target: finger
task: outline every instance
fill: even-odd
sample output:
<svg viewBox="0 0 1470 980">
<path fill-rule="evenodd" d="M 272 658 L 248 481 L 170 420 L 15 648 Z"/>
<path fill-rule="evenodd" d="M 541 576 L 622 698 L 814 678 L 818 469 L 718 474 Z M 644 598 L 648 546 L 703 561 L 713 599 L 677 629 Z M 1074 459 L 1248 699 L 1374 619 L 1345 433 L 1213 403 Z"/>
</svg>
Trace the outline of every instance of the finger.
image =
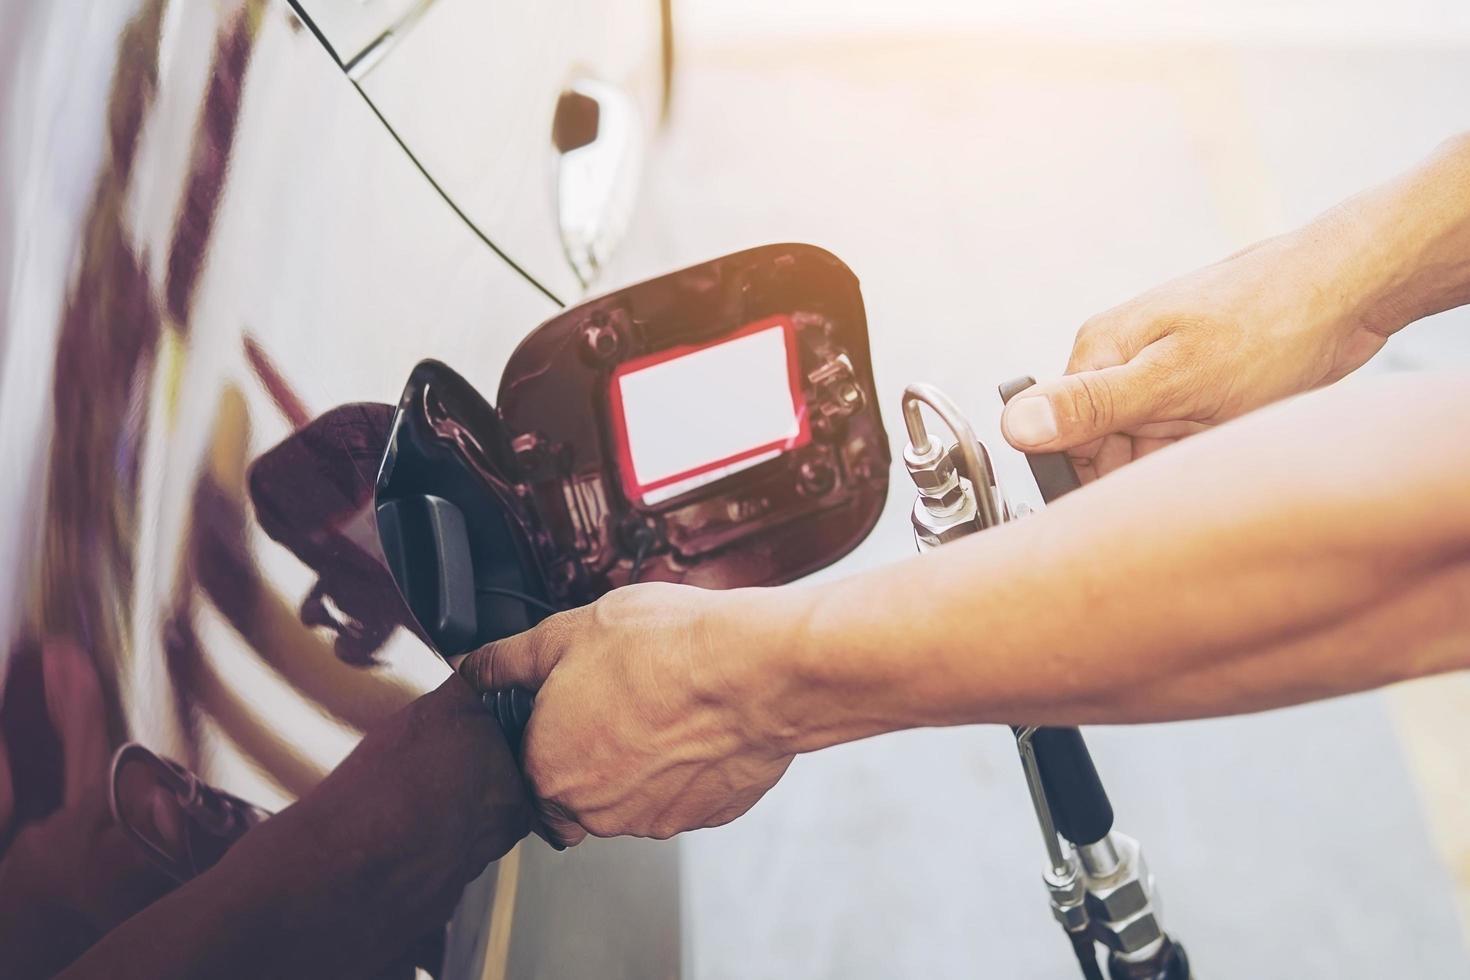
<svg viewBox="0 0 1470 980">
<path fill-rule="evenodd" d="M 1068 454 L 1081 481 L 1085 484 L 1149 452 L 1209 427 L 1204 423 L 1188 421 L 1171 421 L 1145 424 L 1134 428 L 1125 435 L 1110 435 L 1073 448 Z"/>
<path fill-rule="evenodd" d="M 1099 476 L 1096 468 L 1091 459 L 1073 459 L 1072 464 L 1081 484 L 1085 486 L 1095 481 Z"/>
<path fill-rule="evenodd" d="M 557 850 L 565 850 L 580 845 L 588 836 L 587 831 L 574 822 L 568 821 L 558 821 L 554 826 L 544 823 L 537 823 L 536 834 Z"/>
<path fill-rule="evenodd" d="M 514 687 L 537 690 L 558 662 L 563 644 L 558 639 L 566 631 L 570 613 L 558 613 L 531 630 L 490 643 L 466 656 L 458 667 L 459 673 L 478 691 L 491 691 Z"/>
<path fill-rule="evenodd" d="M 1171 445 L 1178 441 L 1177 438 L 1134 438 L 1134 458 L 1137 459 Z"/>
<path fill-rule="evenodd" d="M 1074 374 L 1086 371 L 1093 371 L 1125 364 L 1144 344 L 1138 342 L 1129 329 L 1130 319 L 1124 318 L 1121 325 L 1109 317 L 1097 317 L 1085 324 L 1079 332 L 1067 362 L 1065 374 Z"/>
<path fill-rule="evenodd" d="M 1133 438 L 1122 435 L 1112 435 L 1103 440 L 1101 447 L 1092 460 L 1094 474 L 1098 477 L 1104 476 L 1133 461 L 1136 457 Z"/>
<path fill-rule="evenodd" d="M 1159 373 L 1146 362 L 1136 360 L 1125 365 L 1064 376 L 1027 389 L 1006 405 L 1002 419 L 1003 432 L 1012 446 L 1026 452 L 1047 452 L 1068 450 L 1109 435 L 1164 419 L 1171 406 L 1171 392 L 1159 386 Z"/>
<path fill-rule="evenodd" d="M 542 800 L 537 802 L 538 818 L 537 834 L 553 846 L 562 849 L 576 846 L 584 841 L 588 835 L 587 831 L 567 814 L 559 805 L 551 801 Z"/>
<path fill-rule="evenodd" d="M 1129 430 L 1129 434 L 1136 438 L 1163 440 L 1174 440 L 1195 434 L 1210 427 L 1207 423 L 1184 420 L 1174 420 L 1165 422 L 1147 423 Z"/>
<path fill-rule="evenodd" d="M 1071 448 L 1067 454 L 1075 461 L 1090 461 L 1103 447 L 1105 439 L 1096 439 Z"/>
</svg>

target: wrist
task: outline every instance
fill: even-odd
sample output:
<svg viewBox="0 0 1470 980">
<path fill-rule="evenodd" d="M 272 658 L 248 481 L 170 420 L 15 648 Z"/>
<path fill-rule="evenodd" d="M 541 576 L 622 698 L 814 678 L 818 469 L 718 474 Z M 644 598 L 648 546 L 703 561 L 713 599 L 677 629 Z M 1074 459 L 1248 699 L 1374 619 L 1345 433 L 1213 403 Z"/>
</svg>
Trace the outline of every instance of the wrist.
<svg viewBox="0 0 1470 980">
<path fill-rule="evenodd" d="M 1317 233 L 1334 237 L 1340 246 L 1332 266 L 1332 287 L 1346 300 L 1342 325 L 1349 334 L 1356 328 L 1386 337 L 1421 318 L 1470 301 L 1470 196 L 1463 190 L 1470 179 L 1470 134 L 1449 141 L 1426 164 L 1401 177 L 1349 199 L 1302 230 L 1309 237 Z"/>
<path fill-rule="evenodd" d="M 718 678 L 721 696 L 735 713 L 737 723 L 749 744 L 777 755 L 791 755 L 805 750 L 806 726 L 802 706 L 812 685 L 809 673 L 802 668 L 808 649 L 807 634 L 814 589 L 799 587 L 756 588 L 713 593 L 718 598 L 710 610 L 705 629 L 714 640 L 710 644 L 711 654 L 727 665 Z"/>
<path fill-rule="evenodd" d="M 1406 261 L 1402 249 L 1390 246 L 1382 228 L 1384 203 L 1371 195 L 1362 195 L 1341 203 L 1308 224 L 1279 238 L 1284 268 L 1295 271 L 1285 277 L 1299 293 L 1309 315 L 1303 316 L 1304 325 L 1340 345 L 1362 331 L 1386 337 L 1409 322 L 1403 309 L 1408 298 L 1405 291 Z"/>
<path fill-rule="evenodd" d="M 796 755 L 922 723 L 908 710 L 907 693 L 912 681 L 910 664 L 888 655 L 897 645 L 883 637 L 891 628 L 891 618 L 875 605 L 871 584 L 862 577 L 829 582 L 818 586 L 752 590 L 739 621 L 758 633 L 748 661 L 748 688 L 754 726 L 761 743 L 779 754 Z"/>
</svg>

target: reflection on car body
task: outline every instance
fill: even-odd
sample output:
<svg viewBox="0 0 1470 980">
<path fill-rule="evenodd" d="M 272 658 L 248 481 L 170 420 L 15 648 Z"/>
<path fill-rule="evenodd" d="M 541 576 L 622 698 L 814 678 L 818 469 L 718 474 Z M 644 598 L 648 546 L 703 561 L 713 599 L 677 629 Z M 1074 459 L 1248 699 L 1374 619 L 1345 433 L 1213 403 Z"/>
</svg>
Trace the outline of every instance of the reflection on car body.
<svg viewBox="0 0 1470 980">
<path fill-rule="evenodd" d="M 33 0 L 8 13 L 0 80 L 0 141 L 9 151 L 0 188 L 0 366 L 6 461 L 0 620 L 0 850 L 61 821 L 94 829 L 93 866 L 45 872 L 99 901 L 77 911 L 86 928 L 36 936 L 61 963 L 170 885 L 109 809 L 109 758 L 123 742 L 137 742 L 202 799 L 238 801 L 239 813 L 275 811 L 314 786 L 371 724 L 436 684 L 446 670 L 404 623 L 396 593 L 372 561 L 357 510 L 368 503 L 385 414 L 408 366 L 425 356 L 452 356 L 491 381 L 519 336 L 555 310 L 550 291 L 487 245 L 436 188 L 291 5 L 281 0 L 68 5 Z M 636 841 L 601 842 L 568 860 L 530 841 L 468 888 L 448 934 L 441 976 L 659 976 L 679 971 L 677 866 L 674 848 Z M 558 232 L 518 229 L 510 219 L 493 222 L 496 247 L 574 288 L 577 276 L 558 246 L 560 270 L 517 242 Z M 502 143 L 506 155 L 532 154 L 527 144 Z"/>
</svg>

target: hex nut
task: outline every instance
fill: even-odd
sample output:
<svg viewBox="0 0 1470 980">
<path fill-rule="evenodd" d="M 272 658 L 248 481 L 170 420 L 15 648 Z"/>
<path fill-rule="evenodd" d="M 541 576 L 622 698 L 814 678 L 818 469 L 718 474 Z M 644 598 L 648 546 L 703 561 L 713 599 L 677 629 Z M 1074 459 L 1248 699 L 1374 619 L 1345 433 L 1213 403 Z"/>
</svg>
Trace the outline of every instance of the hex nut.
<svg viewBox="0 0 1470 980">
<path fill-rule="evenodd" d="M 970 521 L 953 524 L 945 528 L 935 535 L 935 539 L 938 544 L 944 544 L 968 535 L 976 530 L 972 517 Z"/>
<path fill-rule="evenodd" d="M 1114 835 L 1121 856 L 1118 868 L 1112 875 L 1102 879 L 1087 879 L 1088 904 L 1097 922 L 1109 935 L 1109 945 L 1125 953 L 1140 951 L 1163 934 L 1150 898 L 1152 878 L 1137 842 L 1120 835 Z"/>
<path fill-rule="evenodd" d="M 1112 946 L 1122 953 L 1133 953 L 1142 950 L 1163 936 L 1157 917 L 1150 911 L 1122 923 L 1110 922 L 1107 927 L 1115 942 Z"/>
<path fill-rule="evenodd" d="M 1115 886 L 1107 887 L 1093 886 L 1090 890 L 1092 896 L 1103 909 L 1103 917 L 1111 921 L 1121 921 L 1145 909 L 1148 904 L 1148 897 L 1142 883 L 1136 877 L 1129 877 Z"/>
<path fill-rule="evenodd" d="M 927 495 L 940 496 L 946 493 L 953 487 L 958 487 L 958 476 L 947 451 L 938 441 L 931 441 L 929 450 L 922 454 L 915 453 L 911 445 L 905 448 L 904 461 L 910 475 L 918 489 Z"/>
<path fill-rule="evenodd" d="M 969 498 L 961 498 L 960 505 L 953 514 L 935 515 L 927 508 L 925 497 L 920 497 L 915 502 L 911 517 L 916 533 L 921 540 L 931 545 L 943 544 L 967 535 L 977 530 L 974 502 Z"/>
<path fill-rule="evenodd" d="M 965 489 L 957 479 L 952 485 L 940 492 L 929 491 L 924 493 L 924 497 L 932 501 L 934 506 L 942 509 L 951 508 L 965 499 Z"/>
</svg>

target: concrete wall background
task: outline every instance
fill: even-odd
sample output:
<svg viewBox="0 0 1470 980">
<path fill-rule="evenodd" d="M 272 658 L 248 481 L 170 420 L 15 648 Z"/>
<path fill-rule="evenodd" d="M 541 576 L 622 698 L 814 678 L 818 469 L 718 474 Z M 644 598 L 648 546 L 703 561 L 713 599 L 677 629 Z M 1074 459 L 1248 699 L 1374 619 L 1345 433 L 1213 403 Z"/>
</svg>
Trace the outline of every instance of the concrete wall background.
<svg viewBox="0 0 1470 980">
<path fill-rule="evenodd" d="M 1111 3 L 1106 21 L 1079 2 L 908 5 L 850 2 L 721 4 L 703 0 L 679 7 L 685 32 L 676 111 L 650 171 L 638 227 L 608 286 L 765 241 L 811 240 L 840 254 L 863 279 L 883 403 L 897 443 L 897 395 L 907 381 L 928 379 L 952 393 L 997 448 L 995 383 L 1016 374 L 1057 372 L 1083 318 L 1157 282 L 1289 227 L 1425 155 L 1441 137 L 1470 126 L 1470 7 L 1447 2 Z M 1470 698 L 1464 678 L 1447 678 L 1396 691 L 1253 717 L 1096 733 L 1091 738 L 1124 829 L 1141 837 L 1166 893 L 1168 923 L 1187 943 L 1204 977 L 1470 976 L 1454 895 L 1456 874 L 1469 866 L 1470 793 L 1463 784 Z M 686 934 L 693 977 L 1061 977 L 1073 969 L 1038 882 L 1041 857 L 1012 744 L 1003 730 L 980 728 L 898 734 L 799 759 L 780 787 L 737 824 L 685 838 Z M 1374 370 L 1470 363 L 1470 322 L 1453 312 L 1395 339 Z M 891 506 L 873 536 L 832 575 L 910 554 L 903 475 L 896 471 Z M 1007 448 L 994 450 L 1003 478 L 1024 486 L 1025 463 Z"/>
</svg>

